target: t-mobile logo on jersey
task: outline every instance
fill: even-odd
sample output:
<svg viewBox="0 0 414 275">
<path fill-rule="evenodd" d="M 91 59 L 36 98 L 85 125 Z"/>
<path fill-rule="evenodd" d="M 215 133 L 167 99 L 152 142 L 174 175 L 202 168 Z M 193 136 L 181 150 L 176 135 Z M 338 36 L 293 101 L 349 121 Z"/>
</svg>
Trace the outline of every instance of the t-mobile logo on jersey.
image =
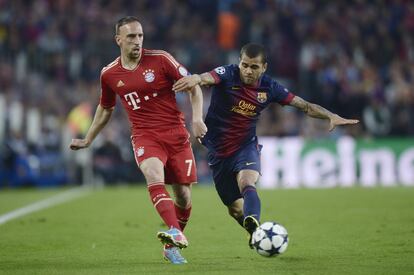
<svg viewBox="0 0 414 275">
<path fill-rule="evenodd" d="M 141 103 L 141 100 L 136 91 L 129 93 L 124 95 L 124 97 L 129 106 L 132 106 L 134 111 L 135 110 L 142 108 L 138 105 Z M 158 94 L 155 92 L 153 92 L 152 95 L 146 95 L 144 96 L 144 100 L 147 101 L 152 97 L 157 97 Z"/>
</svg>

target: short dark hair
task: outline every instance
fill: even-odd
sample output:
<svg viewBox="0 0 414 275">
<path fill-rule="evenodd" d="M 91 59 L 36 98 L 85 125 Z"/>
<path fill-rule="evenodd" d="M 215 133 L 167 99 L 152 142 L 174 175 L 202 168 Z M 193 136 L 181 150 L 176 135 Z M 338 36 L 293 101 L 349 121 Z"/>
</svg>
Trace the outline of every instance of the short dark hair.
<svg viewBox="0 0 414 275">
<path fill-rule="evenodd" d="M 261 55 L 263 63 L 266 63 L 267 61 L 267 56 L 266 51 L 263 45 L 258 44 L 254 43 L 248 43 L 241 48 L 240 54 L 240 58 L 241 58 L 243 54 L 244 54 L 250 58 L 254 58 Z"/>
<path fill-rule="evenodd" d="M 137 17 L 133 16 L 127 16 L 118 20 L 115 26 L 115 30 L 116 34 L 119 34 L 119 30 L 121 26 L 125 25 L 132 22 L 136 22 L 140 23 Z"/>
</svg>

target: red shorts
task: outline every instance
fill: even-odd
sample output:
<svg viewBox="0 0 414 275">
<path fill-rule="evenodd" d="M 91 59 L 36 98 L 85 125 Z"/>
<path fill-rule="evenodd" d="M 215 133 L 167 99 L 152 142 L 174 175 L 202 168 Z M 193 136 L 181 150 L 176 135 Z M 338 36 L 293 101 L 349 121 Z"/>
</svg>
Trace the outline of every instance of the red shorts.
<svg viewBox="0 0 414 275">
<path fill-rule="evenodd" d="M 190 136 L 185 127 L 173 128 L 175 129 L 166 130 L 161 133 L 143 133 L 143 135 L 131 136 L 135 159 L 138 165 L 144 160 L 151 157 L 155 157 L 161 160 L 164 165 L 165 179 L 165 183 L 170 184 L 189 184 L 197 182 L 197 178 L 196 165 L 193 153 L 189 139 Z"/>
</svg>

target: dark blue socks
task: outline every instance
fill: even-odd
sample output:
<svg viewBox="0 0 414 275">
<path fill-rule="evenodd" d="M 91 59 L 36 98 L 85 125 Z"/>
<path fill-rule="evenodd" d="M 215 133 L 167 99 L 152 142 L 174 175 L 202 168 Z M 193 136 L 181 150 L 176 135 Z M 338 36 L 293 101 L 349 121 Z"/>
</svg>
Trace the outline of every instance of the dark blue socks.
<svg viewBox="0 0 414 275">
<path fill-rule="evenodd" d="M 247 216 L 251 216 L 255 217 L 260 223 L 260 221 L 261 203 L 259 198 L 255 187 L 253 186 L 246 186 L 242 191 L 242 195 L 244 199 L 244 205 L 243 209 L 245 218 Z"/>
</svg>

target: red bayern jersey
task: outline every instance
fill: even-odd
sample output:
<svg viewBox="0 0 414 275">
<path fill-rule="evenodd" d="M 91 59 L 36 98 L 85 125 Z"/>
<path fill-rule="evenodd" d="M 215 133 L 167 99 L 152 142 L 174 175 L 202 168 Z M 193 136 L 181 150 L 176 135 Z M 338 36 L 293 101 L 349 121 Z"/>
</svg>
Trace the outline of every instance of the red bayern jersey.
<svg viewBox="0 0 414 275">
<path fill-rule="evenodd" d="M 172 89 L 173 82 L 188 74 L 186 69 L 173 58 L 169 53 L 159 50 L 151 50 L 143 49 L 140 62 L 135 69 L 129 70 L 122 67 L 120 57 L 101 70 L 101 92 L 100 105 L 104 108 L 110 108 L 116 105 L 116 94 L 120 98 L 123 106 L 127 112 L 131 127 L 132 135 L 142 134 L 142 132 L 151 131 L 158 132 L 184 125 L 184 116 L 178 109 L 175 97 L 175 93 Z"/>
</svg>

